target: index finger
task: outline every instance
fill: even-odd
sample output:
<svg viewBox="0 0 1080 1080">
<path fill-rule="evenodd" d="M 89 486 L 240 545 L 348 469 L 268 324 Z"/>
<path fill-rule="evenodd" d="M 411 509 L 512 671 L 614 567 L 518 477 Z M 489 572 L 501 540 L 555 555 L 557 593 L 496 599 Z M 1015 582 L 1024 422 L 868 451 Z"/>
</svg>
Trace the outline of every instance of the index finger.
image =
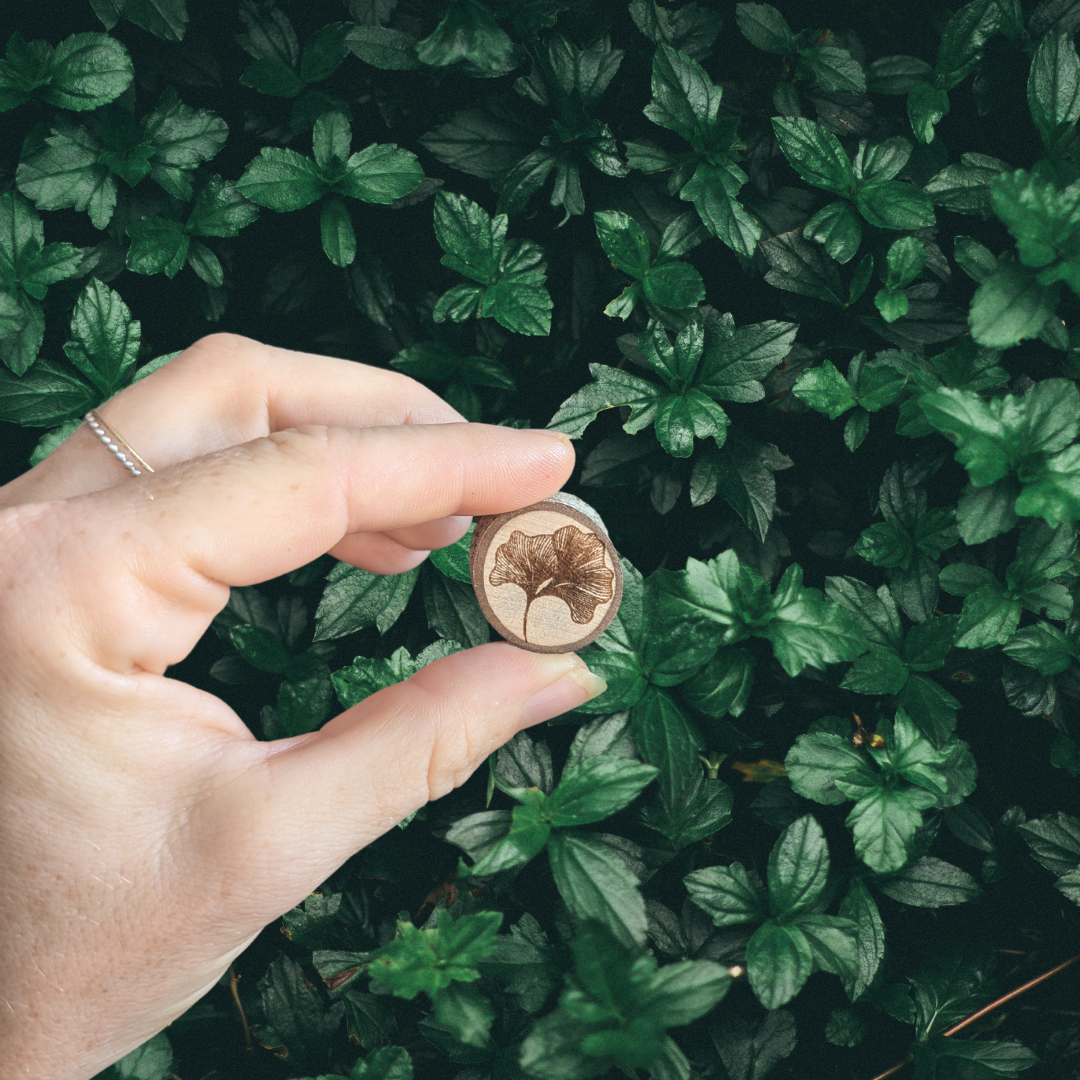
<svg viewBox="0 0 1080 1080">
<path fill-rule="evenodd" d="M 53 580 L 63 595 L 80 595 L 80 609 L 92 615 L 73 628 L 89 654 L 101 665 L 123 672 L 138 668 L 159 673 L 187 655 L 228 598 L 227 586 L 250 585 L 273 578 L 309 562 L 350 534 L 403 528 L 450 515 L 493 514 L 525 506 L 555 493 L 570 476 L 575 454 L 567 437 L 558 433 L 463 423 L 355 429 L 312 427 L 288 430 L 80 498 L 49 504 L 44 513 L 62 516 L 52 529 L 59 536 L 79 535 L 78 545 L 61 544 L 50 557 L 61 563 Z"/>
<path fill-rule="evenodd" d="M 459 423 L 465 419 L 437 395 L 406 375 L 354 361 L 283 349 L 237 335 L 221 333 L 203 337 L 157 371 L 125 388 L 97 409 L 155 470 L 264 436 L 278 430 L 312 424 L 354 428 L 403 424 Z M 110 455 L 102 453 L 93 434 L 82 424 L 65 442 L 36 467 L 0 489 L 0 506 L 72 497 L 127 481 L 127 474 Z"/>
</svg>

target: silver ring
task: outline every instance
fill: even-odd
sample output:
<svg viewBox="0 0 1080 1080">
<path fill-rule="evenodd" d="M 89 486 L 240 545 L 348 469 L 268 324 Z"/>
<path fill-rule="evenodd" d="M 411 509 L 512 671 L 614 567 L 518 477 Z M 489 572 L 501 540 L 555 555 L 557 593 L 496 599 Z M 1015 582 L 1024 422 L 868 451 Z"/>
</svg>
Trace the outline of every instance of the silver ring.
<svg viewBox="0 0 1080 1080">
<path fill-rule="evenodd" d="M 133 476 L 138 477 L 144 472 L 153 474 L 154 470 L 135 452 L 133 448 L 112 429 L 94 410 L 89 410 L 83 419 L 93 432 L 105 446 Z"/>
</svg>

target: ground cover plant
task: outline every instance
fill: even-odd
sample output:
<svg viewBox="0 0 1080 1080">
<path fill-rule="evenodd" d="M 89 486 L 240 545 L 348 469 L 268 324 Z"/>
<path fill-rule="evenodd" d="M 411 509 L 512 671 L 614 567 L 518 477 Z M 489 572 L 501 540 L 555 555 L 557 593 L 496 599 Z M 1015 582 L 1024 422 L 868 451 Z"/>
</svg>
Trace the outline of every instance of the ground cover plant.
<svg viewBox="0 0 1080 1080">
<path fill-rule="evenodd" d="M 632 0 L 88 0 L 60 5 L 4 5 L 0 35 L 0 416 L 7 480 L 54 450 L 87 411 L 209 331 L 236 331 L 280 345 L 386 365 L 424 381 L 473 421 L 559 428 L 577 440 L 579 467 L 569 488 L 599 509 L 625 562 L 620 616 L 584 656 L 610 688 L 581 711 L 517 736 L 467 783 L 364 849 L 253 944 L 213 992 L 151 1042 L 101 1075 L 107 1079 L 560 1080 L 619 1075 L 660 1080 L 912 1076 L 922 1080 L 1080 1077 L 1080 852 L 1080 561 L 1080 139 L 1080 5 L 1075 0 L 782 4 Z M 384 578 L 323 558 L 277 581 L 235 591 L 196 652 L 170 673 L 223 696 L 263 739 L 301 733 L 439 657 L 490 639 L 468 580 L 466 539 L 408 574 Z"/>
</svg>

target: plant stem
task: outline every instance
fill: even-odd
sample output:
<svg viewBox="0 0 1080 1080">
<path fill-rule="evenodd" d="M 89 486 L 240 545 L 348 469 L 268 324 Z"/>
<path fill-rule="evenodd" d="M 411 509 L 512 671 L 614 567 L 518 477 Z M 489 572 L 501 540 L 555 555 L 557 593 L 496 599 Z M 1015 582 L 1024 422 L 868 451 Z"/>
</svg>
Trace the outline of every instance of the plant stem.
<svg viewBox="0 0 1080 1080">
<path fill-rule="evenodd" d="M 992 1012 L 1004 1004 L 1060 972 L 1080 959 L 1080 952 L 995 1000 L 942 1033 L 942 1037 L 950 1037 Z M 898 1072 L 913 1060 L 910 1054 L 890 1068 L 874 1077 L 873 1080 L 884 1080 Z"/>
<path fill-rule="evenodd" d="M 527 620 L 529 611 L 533 598 L 527 599 L 523 620 L 523 629 L 522 636 L 523 640 L 527 641 Z"/>
<path fill-rule="evenodd" d="M 229 970 L 229 985 L 232 996 L 237 1009 L 244 1033 L 246 1049 L 251 1050 L 253 1045 L 250 1030 L 243 1007 L 238 994 L 238 977 L 235 971 L 235 965 L 231 964 Z"/>
</svg>

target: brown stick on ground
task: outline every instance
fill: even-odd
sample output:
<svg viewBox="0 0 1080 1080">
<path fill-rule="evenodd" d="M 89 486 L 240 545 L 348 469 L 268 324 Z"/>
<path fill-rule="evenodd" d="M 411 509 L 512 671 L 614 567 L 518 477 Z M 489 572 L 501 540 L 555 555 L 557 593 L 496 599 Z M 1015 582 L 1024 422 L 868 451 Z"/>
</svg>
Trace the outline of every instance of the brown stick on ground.
<svg viewBox="0 0 1080 1080">
<path fill-rule="evenodd" d="M 942 1033 L 943 1037 L 949 1037 L 957 1033 L 1001 1006 L 1063 970 L 1080 959 L 1080 952 L 995 1000 Z M 910 1054 L 890 1068 L 874 1077 L 873 1080 L 885 1080 L 898 1072 L 911 1062 L 912 1058 Z"/>
</svg>

